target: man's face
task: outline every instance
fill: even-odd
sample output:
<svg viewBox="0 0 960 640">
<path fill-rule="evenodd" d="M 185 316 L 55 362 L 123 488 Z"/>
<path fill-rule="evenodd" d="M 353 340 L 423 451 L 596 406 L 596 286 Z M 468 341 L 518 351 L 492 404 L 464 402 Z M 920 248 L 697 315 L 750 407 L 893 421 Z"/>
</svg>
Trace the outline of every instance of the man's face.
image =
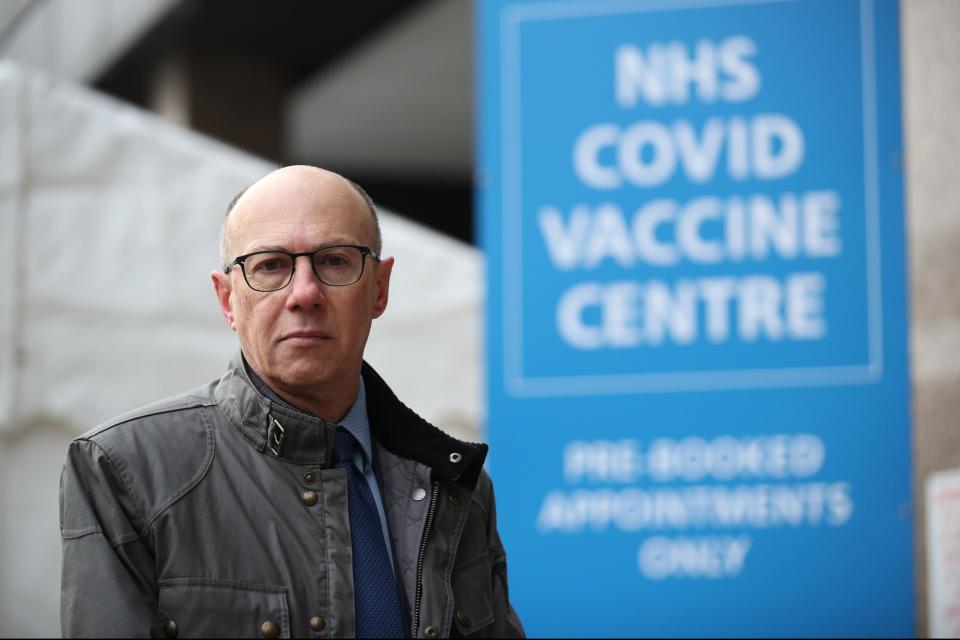
<svg viewBox="0 0 960 640">
<path fill-rule="evenodd" d="M 380 316 L 386 307 L 392 258 L 378 262 L 368 255 L 360 281 L 348 286 L 329 286 L 319 281 L 306 258 L 297 258 L 292 282 L 281 290 L 261 293 L 247 286 L 239 265 L 226 274 L 215 271 L 212 275 L 222 311 L 230 327 L 237 331 L 242 351 L 251 367 L 276 391 L 296 396 L 326 386 L 340 387 L 357 383 L 362 357 L 372 320 Z M 227 223 L 227 235 L 231 258 L 264 249 L 280 249 L 296 253 L 336 244 L 352 244 L 375 248 L 375 229 L 371 214 L 361 196 L 341 177 L 312 167 L 287 167 L 274 172 L 250 187 L 236 204 Z"/>
</svg>

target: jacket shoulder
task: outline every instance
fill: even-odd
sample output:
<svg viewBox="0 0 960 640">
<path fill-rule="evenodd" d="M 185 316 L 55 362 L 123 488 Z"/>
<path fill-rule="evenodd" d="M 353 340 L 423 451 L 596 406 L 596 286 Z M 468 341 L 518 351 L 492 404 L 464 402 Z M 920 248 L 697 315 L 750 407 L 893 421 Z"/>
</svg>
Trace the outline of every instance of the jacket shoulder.
<svg viewBox="0 0 960 640">
<path fill-rule="evenodd" d="M 211 406 L 216 403 L 212 391 L 215 382 L 180 394 L 168 397 L 126 412 L 99 424 L 77 438 L 81 440 L 94 440 L 99 439 L 101 435 L 119 427 L 147 419 L 181 411 Z M 158 422 L 163 422 L 163 418 L 158 418 Z"/>
<path fill-rule="evenodd" d="M 144 529 L 148 529 L 155 518 L 200 482 L 212 462 L 215 447 L 214 422 L 217 416 L 212 384 L 140 407 L 101 424 L 75 439 L 74 444 L 86 442 L 94 444 L 108 459 L 117 481 L 129 495 L 132 504 L 136 505 Z M 98 464 L 87 468 L 95 473 L 102 469 Z"/>
</svg>

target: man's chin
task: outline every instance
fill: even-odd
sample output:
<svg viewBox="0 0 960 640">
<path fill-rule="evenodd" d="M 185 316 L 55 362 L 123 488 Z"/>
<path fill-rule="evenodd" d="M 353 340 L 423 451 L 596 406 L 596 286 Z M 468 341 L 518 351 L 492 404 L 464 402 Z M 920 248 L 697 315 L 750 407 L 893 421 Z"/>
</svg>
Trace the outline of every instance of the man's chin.
<svg viewBox="0 0 960 640">
<path fill-rule="evenodd" d="M 301 369 L 305 367 L 309 368 L 317 363 L 337 358 L 338 343 L 328 338 L 300 337 L 286 339 L 280 342 L 272 355 L 277 369 L 281 370 L 294 368 Z"/>
<path fill-rule="evenodd" d="M 291 388 L 315 387 L 319 385 L 325 385 L 336 381 L 342 374 L 344 368 L 333 355 L 330 350 L 304 351 L 295 358 L 288 359 L 277 368 L 283 383 Z"/>
</svg>

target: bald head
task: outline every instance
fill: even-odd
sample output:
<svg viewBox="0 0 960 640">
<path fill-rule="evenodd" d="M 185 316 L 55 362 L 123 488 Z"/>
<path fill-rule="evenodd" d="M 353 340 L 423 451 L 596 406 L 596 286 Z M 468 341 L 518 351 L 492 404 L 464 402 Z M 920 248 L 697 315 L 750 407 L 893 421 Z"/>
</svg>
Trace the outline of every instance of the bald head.
<svg viewBox="0 0 960 640">
<path fill-rule="evenodd" d="M 348 186 L 360 199 L 370 215 L 374 232 L 372 248 L 379 254 L 382 249 L 382 240 L 378 217 L 373 200 L 360 185 L 338 174 L 316 167 L 304 165 L 293 165 L 278 169 L 249 185 L 236 194 L 228 206 L 220 229 L 219 240 L 220 259 L 224 267 L 232 260 L 233 246 L 230 232 L 232 214 L 239 205 L 255 198 L 259 200 L 283 189 L 298 191 L 309 188 L 327 189 Z"/>
</svg>

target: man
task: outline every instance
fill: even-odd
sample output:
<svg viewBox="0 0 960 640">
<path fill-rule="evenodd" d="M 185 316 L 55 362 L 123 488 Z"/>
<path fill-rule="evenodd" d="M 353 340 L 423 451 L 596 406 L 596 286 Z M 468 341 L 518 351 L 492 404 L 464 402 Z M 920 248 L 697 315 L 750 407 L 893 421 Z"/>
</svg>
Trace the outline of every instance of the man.
<svg viewBox="0 0 960 640">
<path fill-rule="evenodd" d="M 380 259 L 379 229 L 372 203 L 361 189 L 340 176 L 314 167 L 294 166 L 276 170 L 241 192 L 228 210 L 221 237 L 224 269 L 211 275 L 226 324 L 238 334 L 240 351 L 223 377 L 210 385 L 120 417 L 76 439 L 69 448 L 61 482 L 61 528 L 63 541 L 62 628 L 66 636 L 372 637 L 519 636 L 524 631 L 507 598 L 506 557 L 497 532 L 491 481 L 482 468 L 488 447 L 454 440 L 406 408 L 361 358 L 372 322 L 386 310 L 393 258 Z"/>
</svg>

